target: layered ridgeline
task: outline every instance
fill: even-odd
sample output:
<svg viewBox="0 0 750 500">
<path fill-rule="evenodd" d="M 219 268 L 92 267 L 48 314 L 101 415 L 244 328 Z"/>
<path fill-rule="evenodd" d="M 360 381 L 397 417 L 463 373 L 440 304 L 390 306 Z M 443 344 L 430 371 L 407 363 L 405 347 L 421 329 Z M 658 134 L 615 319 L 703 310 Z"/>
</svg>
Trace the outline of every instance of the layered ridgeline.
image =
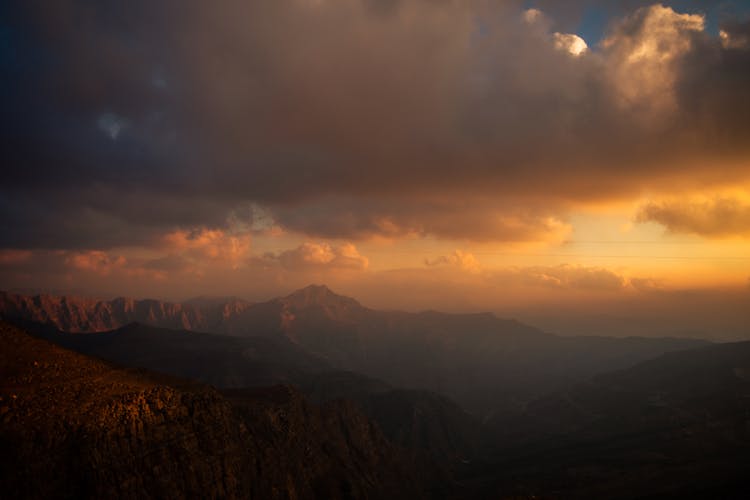
<svg viewBox="0 0 750 500">
<path fill-rule="evenodd" d="M 750 342 L 709 346 L 668 353 L 623 370 L 605 373 L 531 401 L 517 410 L 498 411 L 483 430 L 483 439 L 497 445 L 451 471 L 453 480 L 413 452 L 393 445 L 381 432 L 393 433 L 414 450 L 424 437 L 437 451 L 455 446 L 449 441 L 465 439 L 464 427 L 442 417 L 452 414 L 449 402 L 422 391 L 393 390 L 383 383 L 357 374 L 323 371 L 299 384 L 313 399 L 322 401 L 344 397 L 358 400 L 358 406 L 340 399 L 324 406 L 312 404 L 289 385 L 218 392 L 205 386 L 140 370 L 117 368 L 30 337 L 16 328 L 0 324 L 0 477 L 0 488 L 9 498 L 98 497 L 355 498 L 613 498 L 746 498 L 750 465 L 746 459 L 750 444 Z M 126 346 L 128 333 L 140 329 L 152 339 L 164 335 L 184 340 L 199 334 L 133 326 L 108 334 L 76 335 L 53 334 L 65 339 L 98 340 L 116 352 L 114 339 Z M 167 349 L 150 359 L 182 359 L 189 350 Z M 230 339 L 241 347 L 248 339 L 205 335 L 206 339 Z M 380 424 L 373 424 L 358 408 L 377 414 Z M 186 343 L 199 348 L 201 341 L 191 340 Z M 222 359 L 215 353 L 202 361 Z M 430 411 L 431 418 L 416 417 Z"/>
<path fill-rule="evenodd" d="M 482 415 L 522 405 L 532 398 L 603 371 L 627 367 L 665 352 L 703 345 L 702 341 L 664 338 L 559 337 L 512 320 L 498 318 L 490 313 L 468 314 L 450 314 L 431 311 L 419 313 L 374 310 L 363 306 L 354 299 L 337 295 L 324 286 L 310 286 L 287 296 L 253 304 L 236 299 L 191 301 L 181 304 L 144 300 L 119 299 L 104 301 L 45 296 L 0 295 L 0 316 L 12 321 L 48 324 L 67 332 L 94 332 L 112 329 L 134 322 L 157 326 L 232 335 L 240 337 L 263 337 L 291 343 L 335 369 L 356 371 L 398 387 L 430 390 L 449 396 L 471 412 Z"/>
<path fill-rule="evenodd" d="M 552 493 L 558 498 L 659 499 L 746 499 L 750 485 L 750 341 L 716 345 L 666 354 L 624 370 L 606 373 L 534 401 L 520 411 L 498 414 L 490 424 L 494 430 L 500 452 L 475 469 L 472 484 L 483 486 L 472 494 L 483 499 L 511 495 L 545 497 Z"/>
<path fill-rule="evenodd" d="M 371 418 L 377 422 L 388 438 L 416 453 L 426 452 L 436 460 L 448 466 L 470 458 L 476 453 L 483 438 L 479 422 L 446 398 L 428 391 L 397 389 L 384 382 L 351 372 L 333 371 L 331 364 L 283 337 L 239 337 L 159 328 L 141 324 L 131 324 L 116 330 L 91 334 L 68 334 L 37 325 L 27 324 L 34 334 L 69 349 L 125 366 L 149 369 L 210 384 L 221 389 L 238 389 L 279 384 L 294 384 L 314 401 L 320 404 L 342 399 L 353 401 Z"/>
<path fill-rule="evenodd" d="M 324 498 L 440 498 L 450 490 L 438 470 L 422 464 L 393 444 L 353 404 L 342 401 L 323 406 L 310 405 L 301 394 L 289 386 L 236 390 L 224 395 L 209 387 L 148 372 L 119 368 L 63 349 L 0 322 L 0 444 L 0 488 L 6 498 L 262 498 L 266 499 Z"/>
</svg>

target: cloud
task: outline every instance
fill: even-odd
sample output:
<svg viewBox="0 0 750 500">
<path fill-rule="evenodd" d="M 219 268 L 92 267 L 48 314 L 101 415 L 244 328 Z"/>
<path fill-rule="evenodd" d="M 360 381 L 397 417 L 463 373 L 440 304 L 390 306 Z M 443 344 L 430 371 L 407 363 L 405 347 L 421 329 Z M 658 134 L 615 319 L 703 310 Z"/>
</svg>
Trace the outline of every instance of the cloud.
<svg viewBox="0 0 750 500">
<path fill-rule="evenodd" d="M 673 201 L 651 202 L 641 206 L 636 217 L 637 222 L 655 222 L 664 226 L 669 232 L 694 234 L 710 238 L 734 236 L 750 236 L 750 204 L 733 197 L 716 197 L 712 199 L 701 201 Z"/>
<path fill-rule="evenodd" d="M 617 93 L 619 105 L 648 115 L 648 119 L 663 118 L 665 113 L 673 112 L 676 107 L 675 85 L 683 59 L 701 39 L 697 38 L 704 33 L 705 18 L 698 14 L 681 14 L 666 6 L 657 4 L 649 7 L 643 7 L 618 23 L 602 44 L 605 51 L 608 76 Z"/>
<path fill-rule="evenodd" d="M 112 256 L 104 252 L 92 250 L 84 252 L 75 252 L 66 257 L 65 262 L 71 267 L 80 271 L 92 272 L 104 276 L 111 274 L 113 270 L 121 268 L 125 266 L 127 262 L 124 256 Z"/>
<path fill-rule="evenodd" d="M 0 265 L 5 265 L 22 263 L 28 261 L 33 255 L 31 251 L 27 250 L 0 250 Z"/>
<path fill-rule="evenodd" d="M 630 285 L 638 291 L 648 293 L 648 292 L 663 291 L 664 289 L 664 284 L 659 280 L 654 279 L 650 278 L 631 278 L 629 281 Z"/>
<path fill-rule="evenodd" d="M 478 273 L 482 270 L 480 263 L 472 253 L 457 249 L 452 254 L 445 256 L 440 256 L 434 259 L 426 259 L 425 263 L 428 267 L 445 266 L 451 266 L 470 273 Z"/>
<path fill-rule="evenodd" d="M 278 261 L 285 269 L 294 270 L 326 269 L 351 270 L 361 271 L 367 269 L 369 264 L 369 259 L 359 253 L 355 245 L 349 243 L 345 243 L 338 246 L 332 246 L 327 243 L 305 242 L 296 248 L 275 254 L 269 254 L 264 257 L 265 260 Z"/>
<path fill-rule="evenodd" d="M 247 257 L 251 246 L 251 237 L 249 233 L 232 234 L 222 230 L 205 228 L 191 231 L 181 230 L 173 231 L 163 236 L 163 243 L 165 248 L 172 253 L 196 259 L 220 260 L 235 266 Z"/>
<path fill-rule="evenodd" d="M 512 199 L 497 200 L 476 197 L 469 203 L 462 199 L 439 198 L 416 195 L 407 199 L 387 197 L 382 198 L 362 197 L 356 199 L 348 197 L 327 198 L 307 204 L 304 211 L 298 206 L 277 209 L 274 213 L 276 223 L 290 230 L 314 236 L 333 238 L 368 238 L 379 236 L 390 238 L 409 237 L 432 237 L 460 240 L 485 241 L 556 241 L 564 239 L 570 230 L 570 225 L 538 202 L 524 206 L 515 205 Z"/>
<path fill-rule="evenodd" d="M 165 274 L 159 270 L 144 265 L 145 260 L 137 257 L 131 258 L 119 253 L 97 250 L 49 250 L 17 251 L 0 251 L 0 256 L 10 255 L 14 258 L 0 259 L 0 274 L 4 282 L 14 283 L 19 287 L 32 286 L 43 281 L 54 282 L 56 287 L 82 289 L 87 284 L 105 281 L 119 284 L 132 277 L 151 279 L 166 278 Z M 45 284 L 42 288 L 48 288 Z"/>
<path fill-rule="evenodd" d="M 571 204 L 635 195 L 646 188 L 671 186 L 675 179 L 699 184 L 713 177 L 706 161 L 721 163 L 725 182 L 749 176 L 738 159 L 748 155 L 750 52 L 743 43 L 747 25 L 725 24 L 721 38 L 707 34 L 702 16 L 659 5 L 642 8 L 613 23 L 604 43 L 575 58 L 585 44 L 573 31 L 576 14 L 557 21 L 563 8 L 544 1 L 536 11 L 523 11 L 519 2 L 279 1 L 173 2 L 129 1 L 127 12 L 112 0 L 95 3 L 67 0 L 49 8 L 32 4 L 5 9 L 2 23 L 15 56 L 4 61 L 0 139 L 7 166 L 0 192 L 0 248 L 106 249 L 124 245 L 159 246 L 162 234 L 199 227 L 231 233 L 229 215 L 250 205 L 260 207 L 284 230 L 301 232 L 312 238 L 336 236 L 345 239 L 411 234 L 449 239 L 494 240 L 547 240 L 564 222 Z M 342 199 L 355 201 L 341 214 Z"/>
<path fill-rule="evenodd" d="M 554 45 L 556 49 L 565 51 L 574 56 L 579 56 L 584 54 L 588 50 L 588 46 L 584 39 L 575 34 L 554 32 L 553 37 Z"/>
<path fill-rule="evenodd" d="M 606 291 L 613 291 L 622 290 L 626 284 L 625 278 L 608 269 L 575 265 L 563 264 L 556 266 L 538 266 L 515 268 L 511 272 L 526 285 L 539 286 L 560 289 L 572 289 Z"/>
<path fill-rule="evenodd" d="M 719 37 L 723 48 L 733 50 L 746 50 L 750 49 L 750 20 L 742 22 L 735 21 L 724 23 L 723 27 L 719 32 Z"/>
<path fill-rule="evenodd" d="M 533 24 L 538 23 L 543 21 L 545 17 L 543 13 L 540 9 L 530 8 L 523 11 L 522 16 L 523 20 L 528 24 Z"/>
</svg>

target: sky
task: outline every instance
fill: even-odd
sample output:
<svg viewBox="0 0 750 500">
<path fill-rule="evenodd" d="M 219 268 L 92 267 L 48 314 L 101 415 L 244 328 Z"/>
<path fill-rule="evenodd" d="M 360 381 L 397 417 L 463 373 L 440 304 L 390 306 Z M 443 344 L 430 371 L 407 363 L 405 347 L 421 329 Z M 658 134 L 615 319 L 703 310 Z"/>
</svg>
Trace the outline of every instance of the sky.
<svg viewBox="0 0 750 500">
<path fill-rule="evenodd" d="M 372 307 L 405 310 L 496 311 L 561 333 L 662 334 L 750 338 L 750 40 L 750 2 L 691 0 L 655 3 L 637 1 L 381 0 L 131 1 L 62 0 L 58 2 L 12 1 L 0 5 L 0 34 L 2 182 L 0 186 L 0 289 L 180 300 L 199 295 L 234 295 L 257 301 L 321 282 Z"/>
</svg>

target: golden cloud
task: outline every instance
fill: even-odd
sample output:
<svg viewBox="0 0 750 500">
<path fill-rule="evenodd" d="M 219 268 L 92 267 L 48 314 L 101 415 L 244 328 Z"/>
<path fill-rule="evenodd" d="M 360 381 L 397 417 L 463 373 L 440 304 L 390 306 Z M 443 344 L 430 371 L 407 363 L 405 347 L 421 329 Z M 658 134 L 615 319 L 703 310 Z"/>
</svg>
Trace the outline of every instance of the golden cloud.
<svg viewBox="0 0 750 500">
<path fill-rule="evenodd" d="M 102 276 L 109 276 L 113 271 L 124 268 L 128 261 L 122 256 L 112 256 L 105 252 L 96 250 L 90 250 L 88 251 L 76 252 L 67 256 L 65 260 L 68 265 L 80 271 L 92 272 Z"/>
<path fill-rule="evenodd" d="M 717 196 L 711 199 L 695 201 L 689 200 L 680 200 L 656 202 L 650 202 L 640 207 L 639 211 L 636 217 L 637 222 L 655 222 L 664 226 L 671 233 L 688 233 L 710 238 L 715 238 L 737 236 L 750 236 L 750 204 L 738 198 L 729 196 Z"/>
<path fill-rule="evenodd" d="M 277 261 L 286 269 L 291 270 L 327 269 L 350 270 L 362 271 L 367 269 L 369 265 L 369 259 L 359 253 L 355 245 L 351 243 L 345 243 L 335 246 L 322 242 L 305 242 L 296 248 L 275 254 L 267 254 L 263 259 Z"/>
<path fill-rule="evenodd" d="M 445 256 L 440 256 L 434 259 L 426 259 L 425 263 L 428 267 L 443 266 L 448 266 L 457 268 L 470 273 L 477 273 L 481 272 L 482 268 L 479 262 L 472 253 L 458 249 L 449 255 Z"/>
<path fill-rule="evenodd" d="M 198 259 L 221 260 L 236 266 L 246 258 L 251 247 L 251 237 L 249 233 L 232 234 L 220 229 L 202 229 L 194 231 L 178 230 L 166 234 L 163 238 L 164 247 L 172 253 L 190 258 Z"/>
</svg>

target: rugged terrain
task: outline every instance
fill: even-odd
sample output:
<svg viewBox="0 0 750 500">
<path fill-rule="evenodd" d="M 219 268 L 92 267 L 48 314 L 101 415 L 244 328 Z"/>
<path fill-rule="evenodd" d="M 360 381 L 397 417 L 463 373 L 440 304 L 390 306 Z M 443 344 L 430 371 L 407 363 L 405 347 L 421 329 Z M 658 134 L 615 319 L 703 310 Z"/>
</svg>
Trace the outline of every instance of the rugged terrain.
<svg viewBox="0 0 750 500">
<path fill-rule="evenodd" d="M 449 464 L 470 456 L 479 448 L 481 425 L 456 404 L 436 394 L 426 391 L 397 389 L 384 382 L 351 372 L 332 371 L 330 365 L 318 357 L 307 353 L 297 345 L 282 337 L 237 337 L 167 329 L 138 324 L 131 324 L 114 331 L 91 334 L 68 334 L 47 326 L 30 323 L 26 326 L 36 335 L 66 348 L 125 366 L 152 370 L 213 385 L 221 389 L 254 388 L 277 384 L 294 384 L 313 401 L 322 404 L 345 398 L 356 403 L 361 410 L 378 423 L 389 439 L 412 450 L 426 451 L 442 462 Z"/>
<path fill-rule="evenodd" d="M 3 451 L 0 460 L 0 487 L 7 498 L 353 498 L 424 498 L 429 486 L 443 493 L 449 490 L 439 471 L 389 443 L 377 426 L 349 403 L 336 403 L 320 407 L 310 404 L 295 389 L 285 386 L 234 392 L 225 397 L 213 388 L 149 372 L 120 368 L 63 349 L 8 325 L 0 323 L 0 441 Z"/>
<path fill-rule="evenodd" d="M 149 325 L 246 337 L 264 337 L 293 344 L 309 356 L 323 361 L 333 369 L 358 372 L 400 388 L 428 390 L 446 395 L 474 414 L 485 417 L 495 412 L 521 406 L 532 399 L 607 370 L 623 368 L 670 351 L 705 345 L 703 341 L 666 338 L 559 337 L 512 320 L 498 318 L 490 313 L 450 314 L 431 311 L 416 313 L 372 310 L 353 299 L 336 294 L 324 286 L 313 285 L 273 300 L 252 304 L 234 299 L 213 301 L 205 299 L 183 304 L 117 299 L 113 301 L 89 301 L 64 297 L 0 295 L 0 316 L 12 321 L 47 324 L 66 332 L 92 332 L 113 329 L 134 321 Z"/>
<path fill-rule="evenodd" d="M 500 415 L 490 424 L 495 429 L 498 451 L 486 464 L 473 470 L 488 481 L 482 495 L 515 494 L 553 495 L 563 498 L 606 498 L 619 499 L 642 498 L 712 498 L 735 499 L 746 498 L 750 482 L 750 374 L 750 342 L 741 342 L 668 353 L 625 370 L 607 373 L 532 402 L 522 411 Z"/>
<path fill-rule="evenodd" d="M 1 328 L 0 442 L 3 449 L 0 488 L 12 497 L 183 497 L 194 496 L 241 498 L 670 498 L 744 498 L 748 487 L 750 439 L 750 342 L 710 345 L 664 353 L 621 370 L 603 371 L 588 379 L 560 384 L 561 388 L 516 405 L 506 405 L 481 424 L 445 397 L 428 391 L 399 388 L 359 373 L 332 370 L 330 361 L 307 350 L 298 340 L 286 336 L 240 337 L 179 331 L 134 324 L 112 332 L 72 334 L 31 322 L 39 336 L 131 368 L 121 368 L 68 351 L 5 324 Z M 224 392 L 150 370 L 215 382 Z M 630 346 L 641 346 L 643 356 L 654 345 L 629 338 Z M 587 339 L 592 355 L 599 353 L 596 339 Z M 283 385 L 258 387 L 266 381 Z"/>
</svg>

